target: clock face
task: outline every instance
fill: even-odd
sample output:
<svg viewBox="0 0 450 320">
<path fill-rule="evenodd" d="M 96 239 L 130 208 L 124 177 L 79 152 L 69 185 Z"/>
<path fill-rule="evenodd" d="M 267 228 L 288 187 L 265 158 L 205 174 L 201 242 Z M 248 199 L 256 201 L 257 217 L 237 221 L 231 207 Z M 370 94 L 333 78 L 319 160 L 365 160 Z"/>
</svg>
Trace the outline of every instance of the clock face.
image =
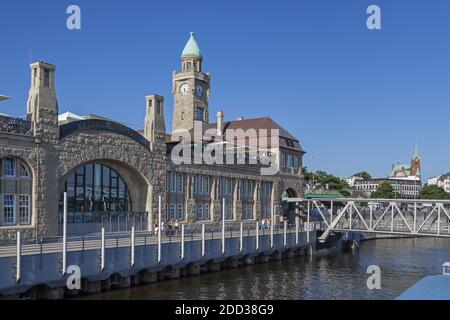
<svg viewBox="0 0 450 320">
<path fill-rule="evenodd" d="M 196 87 L 196 95 L 200 97 L 203 95 L 203 90 L 204 92 L 203 86 L 199 84 L 197 84 Z"/>
<path fill-rule="evenodd" d="M 185 96 L 186 95 L 188 94 L 189 90 L 189 86 L 186 82 L 185 84 L 181 85 L 180 89 L 180 93 Z"/>
</svg>

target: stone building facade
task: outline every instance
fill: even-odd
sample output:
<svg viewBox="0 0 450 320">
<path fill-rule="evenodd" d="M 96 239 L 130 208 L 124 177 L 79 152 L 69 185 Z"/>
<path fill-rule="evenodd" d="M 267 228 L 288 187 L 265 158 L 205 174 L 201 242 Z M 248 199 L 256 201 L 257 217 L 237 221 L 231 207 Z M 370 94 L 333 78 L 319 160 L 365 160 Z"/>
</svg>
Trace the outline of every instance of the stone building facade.
<svg viewBox="0 0 450 320">
<path fill-rule="evenodd" d="M 228 222 L 268 219 L 280 213 L 281 198 L 284 193 L 292 197 L 302 196 L 302 157 L 304 153 L 298 140 L 269 118 L 262 118 L 224 122 L 224 112 L 218 112 L 217 123 L 209 123 L 210 74 L 202 72 L 203 58 L 192 33 L 181 59 L 181 71 L 173 74 L 174 111 L 172 132 L 165 132 L 164 97 L 157 95 L 146 96 L 146 112 L 143 130 L 138 132 L 120 123 L 99 117 L 81 117 L 58 123 L 58 106 L 55 87 L 55 66 L 42 61 L 31 64 L 31 83 L 27 108 L 27 120 L 5 117 L 0 118 L 0 239 L 15 237 L 17 230 L 27 237 L 40 237 L 55 236 L 61 233 L 61 220 L 65 191 L 68 199 L 69 224 L 77 225 L 72 234 L 96 233 L 102 225 L 109 231 L 121 231 L 138 222 L 144 230 L 154 228 L 158 215 L 160 196 L 162 200 L 163 220 L 192 224 L 200 223 L 215 224 L 221 220 L 223 208 Z M 241 150 L 245 160 L 239 164 L 176 163 L 172 157 L 174 148 L 180 145 L 180 134 L 194 135 L 196 126 L 204 133 L 212 130 L 221 138 L 221 142 L 233 146 L 234 158 Z M 276 171 L 271 175 L 260 174 L 265 165 L 248 160 L 258 152 L 261 156 L 261 148 L 252 149 L 248 137 L 227 139 L 230 129 L 245 131 L 256 128 L 259 139 L 264 131 L 277 131 L 276 142 L 264 148 L 264 154 L 274 160 Z M 218 144 L 218 140 L 202 136 L 199 143 L 190 141 L 189 148 L 200 147 L 203 151 Z"/>
</svg>

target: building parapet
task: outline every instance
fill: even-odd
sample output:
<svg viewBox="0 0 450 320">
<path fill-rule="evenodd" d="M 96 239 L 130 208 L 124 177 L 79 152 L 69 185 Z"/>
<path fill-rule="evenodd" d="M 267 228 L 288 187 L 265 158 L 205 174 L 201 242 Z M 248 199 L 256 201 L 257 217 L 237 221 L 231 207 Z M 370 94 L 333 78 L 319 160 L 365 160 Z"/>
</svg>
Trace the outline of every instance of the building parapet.
<svg viewBox="0 0 450 320">
<path fill-rule="evenodd" d="M 19 118 L 15 118 L 0 116 L 0 132 L 11 133 L 15 134 L 28 135 L 32 136 L 33 134 L 33 129 L 32 122 L 27 120 L 24 120 Z"/>
</svg>

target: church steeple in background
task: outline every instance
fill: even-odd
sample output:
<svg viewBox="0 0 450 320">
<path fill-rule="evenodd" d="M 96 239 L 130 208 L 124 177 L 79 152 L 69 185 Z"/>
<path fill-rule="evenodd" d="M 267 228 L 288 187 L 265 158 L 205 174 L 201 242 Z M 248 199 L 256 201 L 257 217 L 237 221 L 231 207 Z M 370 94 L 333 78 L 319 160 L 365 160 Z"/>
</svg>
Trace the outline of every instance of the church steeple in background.
<svg viewBox="0 0 450 320">
<path fill-rule="evenodd" d="M 416 176 L 421 176 L 421 159 L 419 155 L 418 148 L 417 144 L 416 143 L 413 155 L 411 161 L 411 175 Z"/>
</svg>

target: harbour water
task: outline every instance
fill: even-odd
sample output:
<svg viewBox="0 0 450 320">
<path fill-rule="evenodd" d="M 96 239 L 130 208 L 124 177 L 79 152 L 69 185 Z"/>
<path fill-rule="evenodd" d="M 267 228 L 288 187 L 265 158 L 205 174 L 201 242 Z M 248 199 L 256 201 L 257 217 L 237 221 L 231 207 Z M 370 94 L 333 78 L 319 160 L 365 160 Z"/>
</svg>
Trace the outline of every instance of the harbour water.
<svg viewBox="0 0 450 320">
<path fill-rule="evenodd" d="M 175 280 L 83 297 L 82 299 L 179 299 L 185 300 L 196 299 L 313 299 L 394 299 L 426 275 L 441 274 L 441 265 L 446 261 L 450 261 L 450 239 L 421 238 L 413 239 L 385 239 L 363 242 L 358 250 L 319 256 L 310 256 L 251 266 L 193 277 Z M 369 265 L 378 265 L 381 269 L 381 290 L 368 290 L 366 283 L 369 276 L 366 272 Z"/>
</svg>

